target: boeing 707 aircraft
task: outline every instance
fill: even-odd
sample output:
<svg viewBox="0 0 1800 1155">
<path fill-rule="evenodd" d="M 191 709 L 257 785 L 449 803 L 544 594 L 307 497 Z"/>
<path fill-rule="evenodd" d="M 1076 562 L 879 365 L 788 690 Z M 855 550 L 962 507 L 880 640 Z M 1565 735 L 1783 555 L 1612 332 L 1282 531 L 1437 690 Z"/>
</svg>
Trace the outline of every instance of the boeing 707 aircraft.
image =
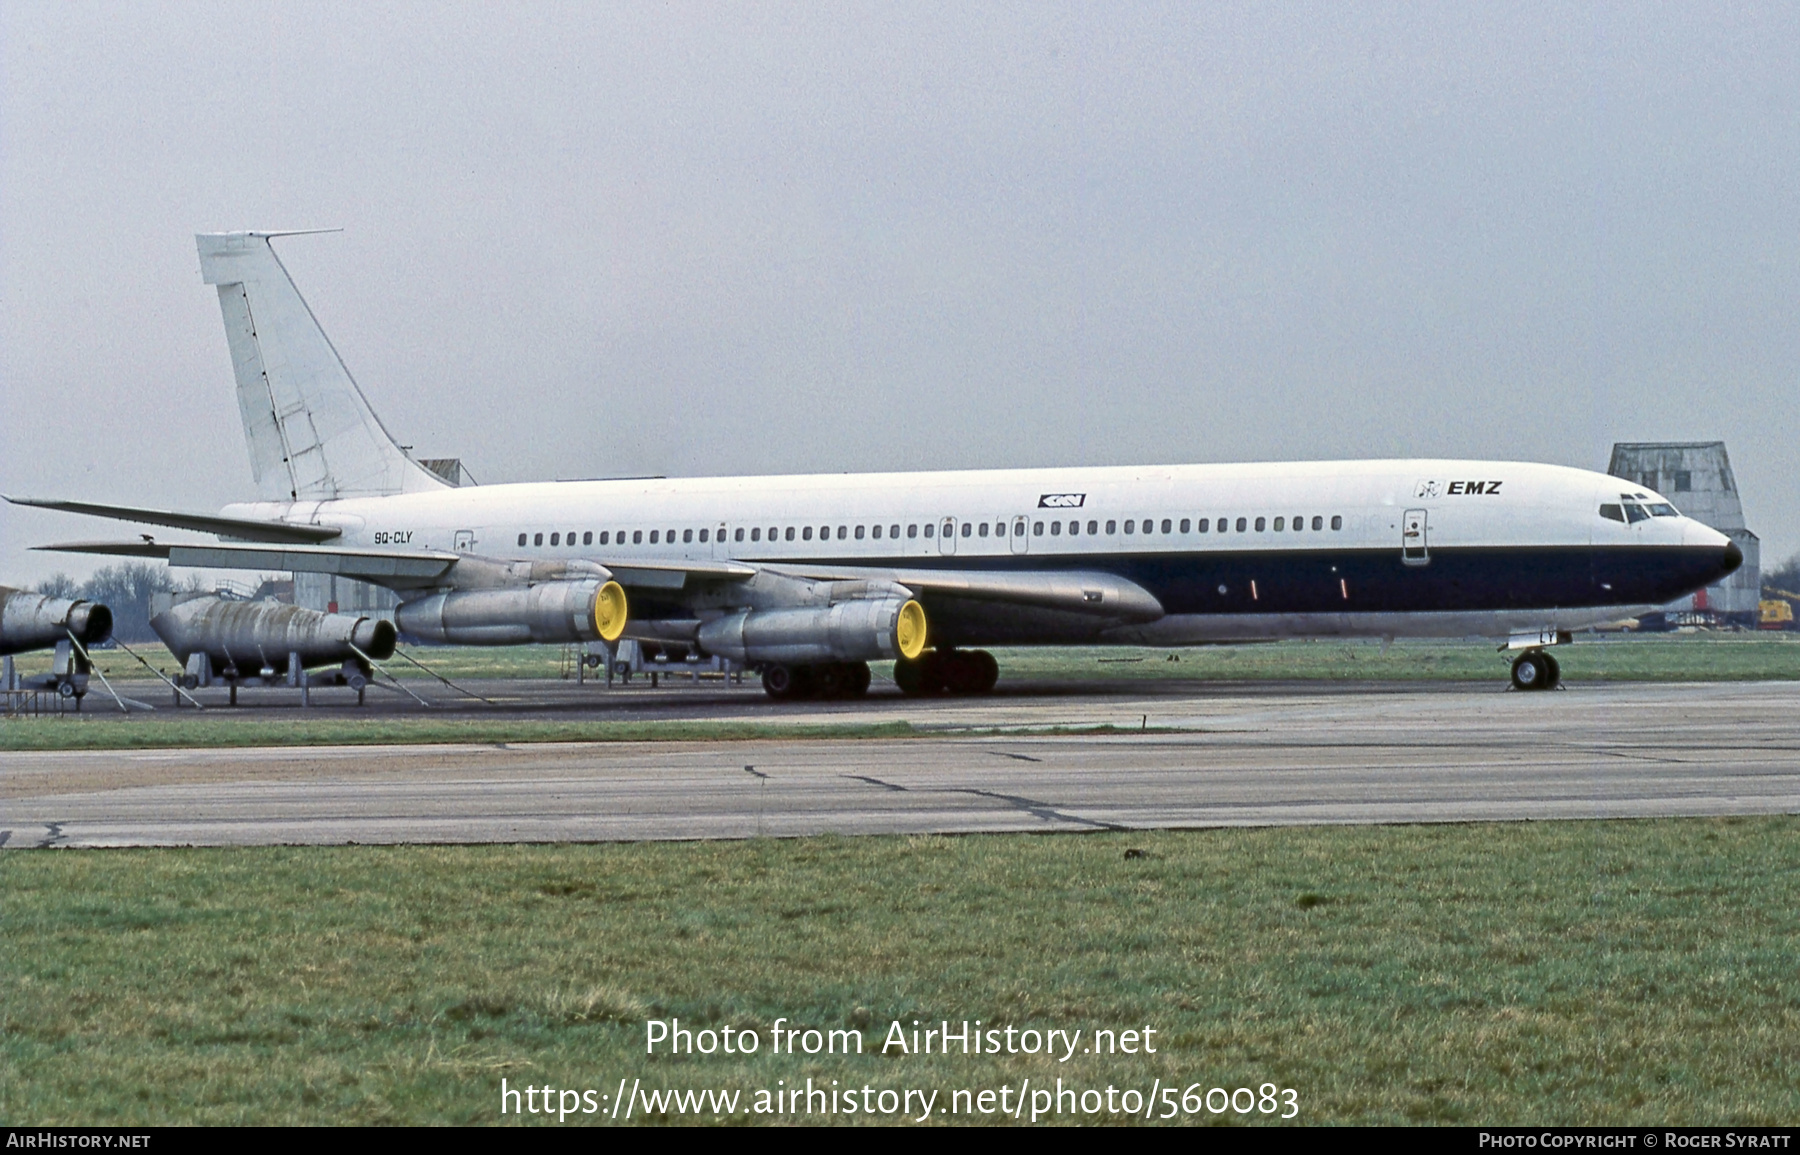
<svg viewBox="0 0 1800 1155">
<path fill-rule="evenodd" d="M 995 686 L 998 664 L 982 646 L 1056 644 L 1180 646 L 1297 637 L 1492 637 L 1516 652 L 1511 679 L 1520 690 L 1552 687 L 1560 675 L 1549 649 L 1583 627 L 1646 612 L 1734 571 L 1743 558 L 1727 537 L 1681 514 L 1663 496 L 1603 474 L 1550 465 L 1489 461 L 1415 460 L 1105 467 L 528 483 L 453 488 L 411 459 L 388 434 L 280 263 L 265 231 L 198 235 L 202 274 L 221 304 L 258 498 L 208 515 L 69 500 L 9 498 L 25 504 L 210 534 L 212 542 L 86 541 L 39 548 L 166 559 L 177 566 L 333 573 L 396 590 L 398 628 L 417 641 L 458 644 L 639 640 L 723 657 L 756 671 L 773 697 L 860 695 L 870 686 L 869 661 L 894 660 L 894 680 L 906 694 L 979 693 Z"/>
</svg>

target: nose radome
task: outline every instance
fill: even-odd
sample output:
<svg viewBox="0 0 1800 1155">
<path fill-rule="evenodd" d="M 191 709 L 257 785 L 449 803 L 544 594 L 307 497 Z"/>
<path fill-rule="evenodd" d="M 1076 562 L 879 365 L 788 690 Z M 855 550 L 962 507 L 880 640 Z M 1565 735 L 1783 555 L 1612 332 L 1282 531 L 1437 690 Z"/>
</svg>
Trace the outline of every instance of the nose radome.
<svg viewBox="0 0 1800 1155">
<path fill-rule="evenodd" d="M 1723 551 L 1720 563 L 1722 572 L 1722 576 L 1731 574 L 1740 568 L 1743 562 L 1743 552 L 1735 542 L 1728 542 Z"/>
</svg>

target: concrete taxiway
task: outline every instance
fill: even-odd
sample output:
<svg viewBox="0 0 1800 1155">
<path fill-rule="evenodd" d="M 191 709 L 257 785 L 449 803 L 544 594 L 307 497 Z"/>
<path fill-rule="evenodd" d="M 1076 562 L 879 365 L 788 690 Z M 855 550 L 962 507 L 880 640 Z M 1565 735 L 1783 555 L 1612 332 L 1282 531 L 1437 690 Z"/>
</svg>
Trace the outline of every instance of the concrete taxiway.
<svg viewBox="0 0 1800 1155">
<path fill-rule="evenodd" d="M 923 736 L 891 739 L 260 748 L 0 754 L 0 836 L 3 847 L 589 841 L 892 833 L 1137 829 L 1229 825 L 1417 822 L 1800 813 L 1800 683 L 1684 685 L 1597 685 L 1555 694 L 1510 694 L 1490 687 L 1145 687 L 1135 692 L 1027 694 L 922 702 L 882 699 L 775 709 L 743 692 L 637 697 L 629 710 L 675 710 L 683 719 L 745 716 L 786 723 L 909 720 Z M 1140 726 L 1138 733 L 1066 734 L 1049 727 Z"/>
</svg>

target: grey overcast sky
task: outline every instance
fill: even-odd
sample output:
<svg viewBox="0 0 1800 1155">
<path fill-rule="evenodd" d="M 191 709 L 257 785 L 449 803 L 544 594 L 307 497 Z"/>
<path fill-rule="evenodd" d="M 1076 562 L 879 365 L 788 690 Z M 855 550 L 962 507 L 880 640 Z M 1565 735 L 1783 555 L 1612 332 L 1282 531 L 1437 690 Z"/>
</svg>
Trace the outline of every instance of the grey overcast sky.
<svg viewBox="0 0 1800 1155">
<path fill-rule="evenodd" d="M 342 225 L 343 234 L 278 241 L 284 260 L 388 427 L 423 456 L 461 456 L 481 482 L 567 477 L 1436 455 L 1530 459 L 1604 469 L 1613 440 L 1724 438 L 1768 563 L 1800 549 L 1800 7 L 1581 3 L 1449 5 L 523 4 L 41 4 L 9 0 L 0 10 L 0 490 L 206 509 L 253 493 L 216 297 L 199 281 L 194 231 Z M 28 544 L 111 533 L 105 522 L 0 507 L 0 581 L 16 584 L 91 565 L 25 551 Z"/>
</svg>

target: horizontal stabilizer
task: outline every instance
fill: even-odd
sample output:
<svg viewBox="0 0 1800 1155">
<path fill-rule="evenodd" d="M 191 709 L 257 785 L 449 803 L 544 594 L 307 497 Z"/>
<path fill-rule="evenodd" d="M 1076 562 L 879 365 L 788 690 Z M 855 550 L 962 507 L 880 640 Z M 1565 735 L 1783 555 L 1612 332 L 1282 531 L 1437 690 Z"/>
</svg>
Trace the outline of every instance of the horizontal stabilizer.
<svg viewBox="0 0 1800 1155">
<path fill-rule="evenodd" d="M 340 536 L 342 531 L 332 526 L 299 524 L 230 517 L 213 514 L 191 513 L 53 499 L 15 498 L 10 496 L 5 499 L 15 505 L 42 508 L 216 534 L 253 541 L 296 543 L 300 544 L 324 542 Z"/>
<path fill-rule="evenodd" d="M 171 565 L 201 568 L 244 569 L 335 574 L 396 589 L 422 588 L 435 584 L 462 556 L 438 551 L 355 550 L 319 546 L 221 543 L 191 544 L 168 544 L 152 542 L 73 542 L 33 548 L 48 551 L 166 559 Z"/>
</svg>

